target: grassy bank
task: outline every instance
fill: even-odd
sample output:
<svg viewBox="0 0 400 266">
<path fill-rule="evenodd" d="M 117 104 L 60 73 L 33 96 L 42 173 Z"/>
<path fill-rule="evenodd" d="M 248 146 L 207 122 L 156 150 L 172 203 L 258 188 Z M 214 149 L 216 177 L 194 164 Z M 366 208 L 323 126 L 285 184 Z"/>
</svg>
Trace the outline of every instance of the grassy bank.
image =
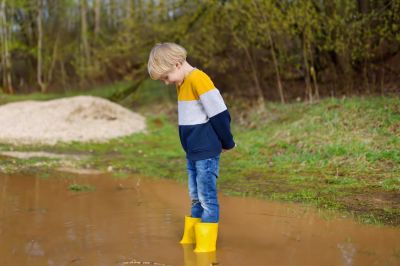
<svg viewBox="0 0 400 266">
<path fill-rule="evenodd" d="M 233 118 L 233 130 L 238 147 L 234 150 L 222 155 L 219 182 L 220 190 L 227 194 L 311 204 L 326 209 L 332 209 L 354 215 L 363 222 L 396 225 L 400 225 L 400 98 L 370 97 L 372 98 L 327 99 L 312 105 L 303 103 L 283 104 L 268 104 L 263 112 L 256 112 L 237 103 L 231 110 Z M 61 144 L 54 146 L 26 146 L 12 147 L 8 145 L 0 145 L 0 150 L 41 150 L 65 153 L 90 155 L 87 159 L 80 161 L 77 167 L 110 170 L 117 176 L 135 173 L 156 177 L 173 179 L 185 182 L 186 178 L 184 154 L 179 142 L 176 124 L 175 105 L 165 103 L 160 105 L 142 106 L 137 110 L 147 115 L 148 132 L 129 136 L 98 144 L 79 143 Z M 0 170 L 4 172 L 18 171 L 35 171 L 57 166 L 57 161 L 36 159 L 24 160 L 2 158 Z"/>
</svg>

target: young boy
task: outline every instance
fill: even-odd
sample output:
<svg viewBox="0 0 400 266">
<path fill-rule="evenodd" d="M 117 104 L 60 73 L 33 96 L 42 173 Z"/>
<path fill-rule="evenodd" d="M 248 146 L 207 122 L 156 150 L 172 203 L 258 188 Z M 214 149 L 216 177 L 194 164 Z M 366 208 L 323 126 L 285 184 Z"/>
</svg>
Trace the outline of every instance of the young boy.
<svg viewBox="0 0 400 266">
<path fill-rule="evenodd" d="M 166 85 L 175 84 L 177 89 L 178 101 L 179 134 L 181 143 L 186 153 L 187 163 L 189 194 L 192 202 L 191 215 L 185 217 L 184 235 L 180 243 L 185 244 L 196 243 L 195 252 L 208 252 L 215 251 L 218 230 L 219 210 L 216 182 L 219 170 L 219 160 L 221 151 L 231 149 L 236 146 L 230 130 L 230 115 L 219 91 L 215 87 L 208 75 L 190 65 L 186 60 L 187 52 L 183 47 L 174 43 L 162 43 L 154 46 L 150 54 L 148 64 L 148 71 L 152 79 L 163 81 Z"/>
</svg>

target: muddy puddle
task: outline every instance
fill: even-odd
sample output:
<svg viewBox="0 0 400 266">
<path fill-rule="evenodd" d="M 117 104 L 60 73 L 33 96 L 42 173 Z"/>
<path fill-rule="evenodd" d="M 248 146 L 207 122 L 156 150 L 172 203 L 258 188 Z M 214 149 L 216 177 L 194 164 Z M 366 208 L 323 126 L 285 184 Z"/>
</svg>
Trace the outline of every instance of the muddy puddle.
<svg viewBox="0 0 400 266">
<path fill-rule="evenodd" d="M 327 218 L 311 208 L 306 208 L 296 205 L 277 204 L 259 200 L 220 196 L 221 216 L 218 249 L 216 253 L 197 255 L 193 253 L 190 245 L 183 246 L 178 243 L 180 239 L 183 226 L 183 217 L 189 209 L 189 202 L 185 186 L 171 181 L 152 181 L 142 178 L 117 179 L 109 176 L 75 176 L 67 178 L 53 174 L 46 178 L 16 175 L 0 175 L 0 265 L 160 265 L 206 266 L 211 265 L 346 265 L 400 265 L 400 230 L 395 228 L 361 225 L 344 218 Z M 88 184 L 92 191 L 78 192 L 68 190 L 69 185 L 74 184 Z"/>
</svg>

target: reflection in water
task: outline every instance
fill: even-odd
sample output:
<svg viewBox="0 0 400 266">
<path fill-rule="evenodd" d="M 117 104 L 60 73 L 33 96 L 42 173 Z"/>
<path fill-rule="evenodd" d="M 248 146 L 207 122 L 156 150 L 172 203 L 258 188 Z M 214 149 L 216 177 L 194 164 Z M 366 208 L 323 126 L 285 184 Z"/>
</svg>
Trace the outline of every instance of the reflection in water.
<svg viewBox="0 0 400 266">
<path fill-rule="evenodd" d="M 66 235 L 68 240 L 71 241 L 75 241 L 77 238 L 73 222 L 72 221 L 68 221 L 64 223 L 64 225 L 66 228 Z"/>
<path fill-rule="evenodd" d="M 184 266 L 205 266 L 216 265 L 218 264 L 216 258 L 216 252 L 196 253 L 193 251 L 194 247 L 194 245 L 190 244 L 181 244 L 183 250 Z"/>
<path fill-rule="evenodd" d="M 28 255 L 33 256 L 44 256 L 45 253 L 44 252 L 42 248 L 38 242 L 34 240 L 32 240 L 28 242 L 25 247 L 25 251 Z"/>
<path fill-rule="evenodd" d="M 354 256 L 356 253 L 356 249 L 354 245 L 352 243 L 348 242 L 346 243 L 339 244 L 336 246 L 340 249 L 343 259 L 343 265 L 346 266 L 352 266 L 353 264 L 353 260 Z"/>
</svg>

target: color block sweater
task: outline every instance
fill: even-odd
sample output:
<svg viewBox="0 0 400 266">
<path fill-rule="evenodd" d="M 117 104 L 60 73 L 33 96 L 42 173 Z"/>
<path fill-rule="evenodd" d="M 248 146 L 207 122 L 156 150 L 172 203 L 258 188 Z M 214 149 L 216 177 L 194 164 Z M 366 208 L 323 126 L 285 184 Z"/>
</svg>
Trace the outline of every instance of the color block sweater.
<svg viewBox="0 0 400 266">
<path fill-rule="evenodd" d="M 232 149 L 235 145 L 230 128 L 230 124 L 231 118 L 220 92 L 215 87 L 208 75 L 198 69 L 194 69 L 185 79 L 181 85 L 177 87 L 178 99 L 178 108 L 179 134 L 181 143 L 186 153 L 186 157 L 190 160 L 201 160 L 217 156 L 221 153 L 221 149 Z"/>
</svg>

